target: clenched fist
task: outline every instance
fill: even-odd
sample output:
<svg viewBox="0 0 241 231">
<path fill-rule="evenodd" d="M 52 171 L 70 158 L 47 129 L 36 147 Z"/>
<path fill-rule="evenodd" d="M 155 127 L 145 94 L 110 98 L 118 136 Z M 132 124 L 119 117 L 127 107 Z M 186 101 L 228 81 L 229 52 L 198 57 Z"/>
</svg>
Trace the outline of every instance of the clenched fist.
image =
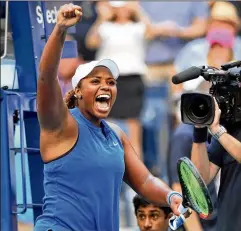
<svg viewBox="0 0 241 231">
<path fill-rule="evenodd" d="M 57 19 L 57 23 L 56 23 L 60 28 L 65 29 L 66 29 L 74 25 L 80 21 L 82 17 L 82 9 L 80 6 L 74 5 L 71 2 L 70 4 L 66 4 L 60 7 L 60 8 L 58 12 Z"/>
</svg>

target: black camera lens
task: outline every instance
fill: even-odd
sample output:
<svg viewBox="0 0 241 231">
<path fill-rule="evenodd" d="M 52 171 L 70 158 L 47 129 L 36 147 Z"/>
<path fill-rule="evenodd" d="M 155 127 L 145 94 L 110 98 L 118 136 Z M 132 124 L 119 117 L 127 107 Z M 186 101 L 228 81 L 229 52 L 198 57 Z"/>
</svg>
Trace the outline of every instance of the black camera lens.
<svg viewBox="0 0 241 231">
<path fill-rule="evenodd" d="M 194 99 L 190 106 L 190 111 L 193 115 L 194 116 L 199 118 L 203 118 L 203 117 L 207 116 L 208 112 L 209 112 L 209 108 L 208 103 L 204 98 L 197 98 L 195 101 Z"/>
<path fill-rule="evenodd" d="M 190 120 L 201 123 L 207 121 L 205 120 L 209 117 L 210 111 L 210 105 L 208 101 L 205 97 L 197 96 L 193 97 L 192 97 L 189 102 L 188 112 L 188 116 Z"/>
</svg>

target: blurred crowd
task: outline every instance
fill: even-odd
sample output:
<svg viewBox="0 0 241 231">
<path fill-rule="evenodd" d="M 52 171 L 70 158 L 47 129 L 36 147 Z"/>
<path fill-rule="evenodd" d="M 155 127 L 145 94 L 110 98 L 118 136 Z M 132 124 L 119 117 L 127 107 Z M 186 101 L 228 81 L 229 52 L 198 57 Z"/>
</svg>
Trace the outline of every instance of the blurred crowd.
<svg viewBox="0 0 241 231">
<path fill-rule="evenodd" d="M 176 170 L 176 163 L 179 158 L 185 156 L 190 157 L 192 140 L 192 125 L 181 124 L 180 111 L 180 97 L 182 93 L 192 91 L 209 92 L 209 83 L 200 78 L 177 85 L 172 84 L 171 78 L 174 74 L 182 71 L 192 66 L 209 65 L 219 68 L 223 64 L 233 60 L 241 60 L 241 32 L 240 28 L 241 2 L 236 1 L 168 2 L 157 2 L 145 1 L 141 2 L 107 1 L 96 2 L 92 1 L 74 1 L 83 8 L 83 18 L 76 28 L 76 33 L 66 38 L 76 40 L 78 44 L 78 58 L 62 59 L 59 68 L 59 79 L 61 83 L 63 95 L 70 90 L 73 71 L 79 64 L 96 59 L 110 58 L 116 62 L 120 70 L 120 76 L 118 80 L 118 97 L 108 119 L 119 124 L 129 135 L 130 140 L 144 162 L 153 174 L 162 178 L 170 184 L 174 190 L 181 192 Z M 135 193 L 124 184 L 123 189 L 123 201 L 129 205 L 123 205 L 124 209 L 123 227 L 138 224 L 141 231 L 151 230 L 168 231 L 168 224 L 169 212 L 160 207 L 149 204 L 137 196 L 131 204 Z M 183 230 L 190 231 L 215 231 L 216 213 L 208 221 L 201 221 L 193 211 L 192 218 L 188 219 Z M 218 176 L 209 188 L 215 205 L 218 191 Z M 150 216 L 149 222 L 144 222 L 146 216 Z"/>
</svg>

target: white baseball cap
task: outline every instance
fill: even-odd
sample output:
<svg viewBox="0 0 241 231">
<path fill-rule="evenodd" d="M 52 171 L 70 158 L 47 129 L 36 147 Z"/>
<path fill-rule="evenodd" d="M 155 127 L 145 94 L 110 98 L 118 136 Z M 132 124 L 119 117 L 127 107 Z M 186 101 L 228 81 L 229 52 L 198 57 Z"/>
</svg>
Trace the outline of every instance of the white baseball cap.
<svg viewBox="0 0 241 231">
<path fill-rule="evenodd" d="M 110 1 L 109 4 L 113 7 L 122 7 L 128 3 L 125 1 Z"/>
<path fill-rule="evenodd" d="M 114 79 L 117 79 L 119 75 L 119 69 L 117 65 L 113 60 L 109 59 L 103 59 L 99 61 L 91 61 L 91 62 L 79 65 L 75 72 L 75 74 L 72 79 L 72 85 L 73 89 L 78 85 L 79 81 L 89 75 L 94 68 L 99 66 L 103 66 L 109 69 Z"/>
</svg>

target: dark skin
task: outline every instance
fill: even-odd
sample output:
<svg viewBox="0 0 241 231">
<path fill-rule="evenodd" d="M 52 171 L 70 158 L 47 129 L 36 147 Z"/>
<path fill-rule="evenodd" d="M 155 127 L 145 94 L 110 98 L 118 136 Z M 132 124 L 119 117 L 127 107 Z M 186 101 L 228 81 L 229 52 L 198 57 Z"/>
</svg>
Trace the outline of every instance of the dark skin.
<svg viewBox="0 0 241 231">
<path fill-rule="evenodd" d="M 113 77 L 110 71 L 105 67 L 96 67 L 88 76 L 81 81 L 80 87 L 76 88 L 75 93 L 78 97 L 82 97 L 82 99 L 78 101 L 78 106 L 83 115 L 89 120 L 97 126 L 101 125 L 100 124 L 100 119 L 108 117 L 109 112 L 115 101 L 117 93 L 116 81 Z M 107 101 L 110 106 L 109 110 L 105 112 L 99 111 L 95 104 L 96 102 L 95 97 L 102 94 L 106 94 L 110 95 L 110 100 Z"/>
<path fill-rule="evenodd" d="M 78 134 L 78 127 L 77 123 L 70 113 L 62 98 L 61 91 L 57 78 L 57 71 L 65 39 L 67 28 L 76 24 L 82 18 L 82 11 L 80 7 L 72 4 L 68 4 L 61 7 L 58 13 L 56 25 L 45 47 L 41 58 L 39 72 L 37 98 L 37 108 L 39 121 L 41 130 L 40 137 L 40 148 L 43 161 L 46 162 L 57 158 L 71 149 L 77 140 Z M 75 94 L 78 98 L 78 107 L 85 117 L 98 127 L 102 118 L 106 118 L 108 115 L 115 100 L 117 92 L 116 82 L 108 69 L 104 67 L 96 67 L 86 78 L 82 79 L 78 86 L 75 90 Z M 159 179 L 152 176 L 140 159 L 131 145 L 127 137 L 117 125 L 110 124 L 113 130 L 118 134 L 123 145 L 125 154 L 124 158 L 126 171 L 123 179 L 137 192 L 148 200 L 158 204 L 167 205 L 166 196 L 171 190 L 164 182 Z M 108 103 L 109 106 L 107 111 L 103 112 L 96 107 L 96 96 L 102 94 L 108 94 L 112 97 Z M 178 196 L 173 196 L 170 207 L 176 215 L 179 215 L 178 208 L 183 199 Z"/>
</svg>

